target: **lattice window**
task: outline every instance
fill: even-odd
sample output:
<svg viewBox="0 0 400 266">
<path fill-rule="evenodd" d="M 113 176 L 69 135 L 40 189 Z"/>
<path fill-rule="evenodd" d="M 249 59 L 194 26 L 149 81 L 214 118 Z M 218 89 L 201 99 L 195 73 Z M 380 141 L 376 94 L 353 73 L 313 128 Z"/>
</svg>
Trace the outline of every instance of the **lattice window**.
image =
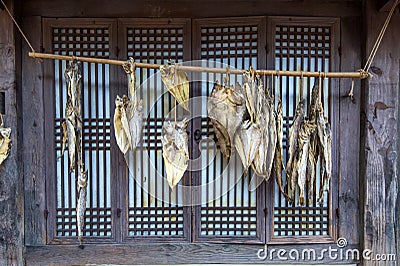
<svg viewBox="0 0 400 266">
<path fill-rule="evenodd" d="M 273 28 L 275 43 L 274 42 L 275 69 L 284 70 L 317 71 L 330 71 L 332 64 L 332 50 L 333 44 L 332 31 L 332 25 L 320 26 L 317 22 L 314 26 L 308 24 L 304 25 L 287 22 L 288 23 L 277 23 Z M 274 201 L 273 237 L 296 236 L 325 236 L 329 235 L 329 220 L 330 202 L 329 197 L 325 196 L 324 204 L 320 207 L 314 195 L 312 202 L 307 202 L 306 207 L 293 206 L 289 205 L 280 193 L 277 184 L 274 184 L 274 191 L 275 194 Z M 283 140 L 284 150 L 284 160 L 288 161 L 288 136 L 289 128 L 292 123 L 296 106 L 299 99 L 300 89 L 300 79 L 292 77 L 281 77 L 275 84 L 275 95 L 282 98 L 283 102 L 284 128 L 284 136 Z M 322 96 L 325 113 L 331 119 L 330 96 L 330 89 L 331 85 L 328 80 L 324 80 L 323 85 Z M 303 94 L 307 102 L 306 109 L 308 110 L 311 98 L 311 91 L 315 81 L 314 78 L 305 78 L 303 83 L 304 87 Z M 316 191 L 319 191 L 321 185 L 319 181 L 320 167 L 318 164 L 317 168 Z M 294 202 L 298 203 L 298 194 Z M 308 191 L 306 191 L 306 198 L 308 198 Z M 285 174 L 283 171 L 283 176 L 285 179 Z"/>
<path fill-rule="evenodd" d="M 203 117 L 201 123 L 201 130 L 203 138 L 199 145 L 202 159 L 206 161 L 207 166 L 202 169 L 200 174 L 202 187 L 201 192 L 202 203 L 200 207 L 199 216 L 198 238 L 207 241 L 218 239 L 236 241 L 243 238 L 259 241 L 261 228 L 259 221 L 263 219 L 261 215 L 263 207 L 257 197 L 260 192 L 249 190 L 249 181 L 252 174 L 251 169 L 248 174 L 243 174 L 243 168 L 239 156 L 234 156 L 228 160 L 222 154 L 219 150 L 219 146 L 215 135 L 214 128 L 208 118 Z M 251 22 L 245 22 L 233 24 L 224 21 L 218 24 L 213 21 L 202 21 L 199 26 L 200 49 L 201 59 L 206 60 L 209 67 L 225 67 L 229 66 L 233 68 L 247 69 L 251 66 L 258 68 L 259 38 L 259 21 L 255 19 Z M 221 83 L 224 77 L 219 74 L 213 74 L 203 73 L 201 77 L 202 83 L 200 96 L 209 96 L 217 79 Z M 231 83 L 241 82 L 241 75 L 230 75 Z M 217 145 L 215 150 L 213 144 Z M 201 107 L 206 108 L 206 104 Z M 206 114 L 206 109 L 202 112 Z"/>
<path fill-rule="evenodd" d="M 132 157 L 128 158 L 129 173 L 127 205 L 128 215 L 128 237 L 159 236 L 184 237 L 184 208 L 182 204 L 183 196 L 183 190 L 178 186 L 172 191 L 165 179 L 166 174 L 162 151 L 161 135 L 164 119 L 175 105 L 174 98 L 163 85 L 157 69 L 137 69 L 137 84 L 139 88 L 139 96 L 143 101 L 145 117 L 142 141 Z M 184 24 L 173 24 L 155 25 L 139 23 L 136 25 L 128 24 L 125 31 L 127 42 L 127 57 L 133 57 L 135 61 L 160 64 L 165 64 L 169 60 L 181 63 L 184 59 Z"/>
<path fill-rule="evenodd" d="M 111 237 L 112 233 L 111 202 L 111 158 L 110 149 L 111 131 L 110 108 L 110 92 L 109 83 L 110 65 L 82 63 L 82 93 L 83 125 L 83 157 L 89 178 L 88 185 L 87 206 L 85 218 L 85 236 Z M 76 216 L 76 182 L 78 169 L 71 173 L 69 171 L 69 160 L 67 151 L 58 161 L 56 157 L 60 156 L 62 132 L 61 125 L 64 119 L 64 112 L 67 96 L 64 74 L 67 62 L 55 60 L 54 65 L 54 127 L 56 154 L 55 159 L 56 175 L 56 237 L 71 237 L 77 235 Z M 51 43 L 54 54 L 109 58 L 109 47 L 110 35 L 108 27 L 81 27 L 77 28 L 65 27 L 53 27 Z"/>
</svg>

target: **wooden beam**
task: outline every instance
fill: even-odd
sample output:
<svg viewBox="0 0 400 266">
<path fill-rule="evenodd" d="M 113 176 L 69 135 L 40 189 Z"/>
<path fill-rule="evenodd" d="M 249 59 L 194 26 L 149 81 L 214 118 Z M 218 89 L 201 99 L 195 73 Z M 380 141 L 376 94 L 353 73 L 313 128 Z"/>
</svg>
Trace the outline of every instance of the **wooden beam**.
<svg viewBox="0 0 400 266">
<path fill-rule="evenodd" d="M 84 249 L 81 249 L 77 246 L 46 245 L 48 246 L 27 247 L 26 264 L 31 266 L 40 265 L 79 265 L 115 264 L 122 265 L 133 265 L 137 264 L 142 265 L 159 265 L 166 264 L 170 265 L 181 264 L 214 264 L 218 263 L 231 264 L 264 264 L 268 263 L 277 264 L 287 264 L 291 262 L 296 265 L 303 264 L 313 264 L 317 261 L 320 264 L 345 264 L 358 262 L 357 257 L 352 255 L 354 253 L 346 251 L 357 249 L 357 245 L 349 245 L 342 249 L 335 243 L 329 244 L 307 245 L 268 245 L 265 259 L 261 256 L 265 255 L 265 245 L 217 244 L 207 244 L 191 243 L 173 244 L 149 243 L 151 244 L 119 245 L 86 245 Z M 291 260 L 288 253 L 292 251 L 292 256 L 296 256 L 296 250 L 299 255 L 299 260 Z M 310 249 L 314 251 L 317 258 L 313 259 L 313 255 L 309 258 L 307 254 Z M 278 258 L 278 249 L 286 250 L 286 254 L 281 253 L 281 258 Z M 328 250 L 336 249 L 330 256 Z M 340 251 L 338 250 L 342 250 L 343 257 L 339 258 Z M 258 252 L 261 248 L 262 252 Z M 361 258 L 361 251 L 359 255 Z M 257 256 L 260 255 L 261 259 Z"/>
<path fill-rule="evenodd" d="M 16 54 L 16 38 L 14 34 L 13 22 L 5 11 L 0 11 L 0 91 L 5 93 L 5 111 L 4 118 L 6 127 L 10 127 L 12 131 L 11 136 L 12 145 L 10 153 L 8 157 L 0 166 L 0 265 L 24 265 L 23 254 L 24 216 L 23 210 L 24 206 L 23 179 L 20 170 L 22 167 L 19 163 L 18 156 L 23 152 L 19 141 L 17 97 L 16 76 L 16 62 L 18 62 Z M 10 11 L 14 13 L 14 0 L 9 0 L 5 2 Z"/>
<path fill-rule="evenodd" d="M 278 1 L 274 0 L 200 0 L 196 1 L 188 0 L 148 0 L 144 1 L 140 0 L 121 0 L 117 3 L 106 0 L 87 0 L 83 1 L 75 0 L 66 1 L 28 0 L 23 3 L 23 16 L 30 16 L 59 17 L 99 17 L 99 16 L 112 18 L 135 17 L 195 18 L 219 17 L 228 16 L 236 17 L 239 16 L 257 16 L 261 15 L 280 16 L 325 16 L 332 17 L 361 16 L 361 1 L 352 0 L 332 1 L 310 0 L 282 0 Z"/>
</svg>

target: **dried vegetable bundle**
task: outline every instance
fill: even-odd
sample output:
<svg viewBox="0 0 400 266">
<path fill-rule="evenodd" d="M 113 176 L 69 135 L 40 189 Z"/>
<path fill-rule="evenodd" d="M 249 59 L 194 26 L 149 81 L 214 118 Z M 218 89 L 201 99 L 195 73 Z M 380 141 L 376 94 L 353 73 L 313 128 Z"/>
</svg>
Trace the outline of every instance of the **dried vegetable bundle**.
<svg viewBox="0 0 400 266">
<path fill-rule="evenodd" d="M 164 124 L 162 133 L 162 137 L 163 155 L 164 161 L 166 168 L 167 180 L 172 190 L 176 186 L 183 176 L 188 166 L 189 155 L 188 150 L 188 136 L 186 132 L 186 128 L 189 120 L 185 119 L 183 121 L 177 122 L 168 122 Z"/>
<path fill-rule="evenodd" d="M 233 86 L 224 86 L 216 82 L 209 99 L 207 107 L 208 115 L 214 127 L 216 136 L 222 153 L 226 158 L 229 158 L 233 152 L 234 147 L 233 144 L 233 139 L 236 131 L 242 122 L 246 110 L 244 97 L 240 91 L 238 83 L 235 90 Z"/>
<path fill-rule="evenodd" d="M 83 149 L 82 142 L 82 120 L 81 97 L 81 70 L 80 66 L 76 61 L 72 61 L 67 67 L 65 73 L 65 77 L 67 85 L 67 94 L 68 96 L 65 111 L 65 120 L 62 124 L 63 133 L 62 144 L 62 151 L 61 156 L 65 151 L 68 143 L 68 152 L 70 164 L 69 167 L 72 173 L 75 169 L 75 161 L 77 156 L 78 175 L 77 182 L 78 195 L 77 210 L 78 241 L 82 244 L 86 206 L 86 200 L 88 176 L 87 171 L 85 171 L 84 163 L 82 160 L 82 153 Z"/>
<path fill-rule="evenodd" d="M 289 131 L 289 159 L 286 168 L 286 172 L 288 187 L 288 194 L 290 201 L 294 200 L 296 188 L 296 183 L 299 188 L 299 205 L 305 205 L 306 201 L 305 197 L 306 184 L 308 184 L 308 200 L 311 205 L 315 191 L 316 173 L 318 159 L 321 159 L 321 186 L 318 198 L 318 202 L 322 205 L 324 197 L 324 191 L 329 189 L 329 184 L 331 176 L 332 168 L 331 152 L 332 140 L 330 126 L 327 120 L 324 116 L 324 112 L 320 97 L 320 93 L 321 85 L 316 83 L 313 88 L 311 103 L 307 119 L 304 115 L 304 100 L 302 99 L 297 106 L 294 121 Z"/>
<path fill-rule="evenodd" d="M 140 141 L 142 128 L 143 106 L 142 101 L 137 99 L 136 95 L 135 78 L 135 64 L 132 58 L 128 62 L 123 65 L 124 71 L 128 74 L 129 78 L 129 98 L 125 94 L 123 97 L 117 96 L 115 102 L 116 106 L 114 116 L 114 127 L 116 140 L 119 147 L 122 153 L 126 154 L 129 149 L 135 150 L 138 145 Z"/>
<path fill-rule="evenodd" d="M 164 84 L 168 90 L 175 98 L 178 102 L 183 108 L 189 111 L 189 83 L 187 75 L 184 71 L 177 69 L 177 65 L 173 62 L 168 62 L 170 64 L 161 66 L 160 69 L 162 80 Z"/>
<path fill-rule="evenodd" d="M 4 126 L 4 122 L 2 114 L 0 114 L 1 123 L 0 124 L 0 166 L 8 156 L 11 148 L 11 142 L 10 138 L 11 132 L 11 128 L 5 128 Z"/>
</svg>

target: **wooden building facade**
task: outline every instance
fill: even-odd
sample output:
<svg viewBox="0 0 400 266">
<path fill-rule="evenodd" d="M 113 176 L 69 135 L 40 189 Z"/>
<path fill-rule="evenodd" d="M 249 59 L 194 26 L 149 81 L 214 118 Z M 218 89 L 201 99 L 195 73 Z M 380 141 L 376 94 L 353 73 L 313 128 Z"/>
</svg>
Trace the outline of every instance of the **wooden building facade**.
<svg viewBox="0 0 400 266">
<path fill-rule="evenodd" d="M 40 61 L 27 56 L 30 50 L 4 9 L 0 11 L 0 100 L 0 106 L 7 126 L 12 128 L 12 147 L 10 156 L 0 167 L 0 265 L 160 264 L 219 263 L 331 264 L 394 265 L 400 260 L 399 145 L 400 13 L 397 7 L 371 67 L 372 79 L 354 81 L 354 101 L 347 97 L 352 79 L 331 79 L 324 88 L 324 99 L 333 132 L 333 172 L 331 192 L 324 205 L 310 204 L 303 208 L 289 205 L 282 200 L 273 181 L 264 182 L 255 191 L 249 191 L 247 178 L 234 185 L 222 182 L 199 190 L 203 183 L 211 182 L 222 170 L 223 160 L 216 155 L 217 163 L 184 176 L 182 183 L 193 187 L 189 194 L 193 199 L 212 196 L 229 187 L 229 192 L 207 203 L 203 201 L 193 206 L 158 201 L 149 192 L 160 193 L 169 200 L 188 197 L 182 190 L 173 191 L 152 181 L 155 175 L 142 157 L 147 154 L 163 172 L 159 143 L 156 138 L 160 132 L 160 120 L 172 108 L 170 96 L 147 93 L 161 85 L 151 77 L 155 71 L 139 70 L 139 83 L 147 83 L 140 95 L 146 103 L 156 102 L 146 121 L 143 150 L 131 172 L 126 166 L 124 158 L 116 147 L 112 122 L 115 97 L 126 93 L 125 73 L 118 66 L 84 63 L 83 67 L 85 160 L 90 169 L 90 188 L 83 250 L 78 247 L 76 236 L 75 176 L 68 172 L 68 158 L 57 159 L 61 150 L 61 124 L 65 99 L 63 73 L 65 62 L 48 60 Z M 259 69 L 350 72 L 359 70 L 366 61 L 394 0 L 293 0 L 211 1 L 207 0 L 145 1 L 83 1 L 5 0 L 36 52 L 127 60 L 131 56 L 138 62 L 165 63 L 169 58 L 177 61 L 212 60 L 243 69 L 251 65 Z M 346 239 L 344 249 L 372 250 L 372 254 L 395 254 L 391 261 L 379 262 L 359 257 L 309 259 L 297 261 L 278 260 L 276 252 L 269 261 L 258 258 L 258 251 L 266 246 L 270 249 L 301 250 L 313 249 L 319 254 L 330 247 L 338 248 L 337 239 Z M 198 119 L 191 123 L 188 130 L 192 157 L 198 157 L 203 144 L 198 139 L 213 137 L 206 120 Z M 277 94 L 286 100 L 286 128 L 290 125 L 295 104 L 297 79 L 281 78 Z M 205 96 L 210 87 L 194 84 L 192 96 Z M 310 94 L 311 79 L 307 86 Z"/>
</svg>

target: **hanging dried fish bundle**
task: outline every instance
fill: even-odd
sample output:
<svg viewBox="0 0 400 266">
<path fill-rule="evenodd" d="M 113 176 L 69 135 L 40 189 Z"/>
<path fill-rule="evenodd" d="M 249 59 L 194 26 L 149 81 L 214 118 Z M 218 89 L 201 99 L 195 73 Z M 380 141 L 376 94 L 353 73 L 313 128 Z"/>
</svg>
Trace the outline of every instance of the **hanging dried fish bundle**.
<svg viewBox="0 0 400 266">
<path fill-rule="evenodd" d="M 74 172 L 75 168 L 76 156 L 77 156 L 78 167 L 82 167 L 82 147 L 81 143 L 82 133 L 82 121 L 81 98 L 81 88 L 80 84 L 81 80 L 81 70 L 80 66 L 76 61 L 72 61 L 67 67 L 64 74 L 67 86 L 67 94 L 68 96 L 65 109 L 65 120 L 62 124 L 63 133 L 62 142 L 62 149 L 60 157 L 64 154 L 68 143 L 69 167 L 70 172 Z"/>
<path fill-rule="evenodd" d="M 188 136 L 186 132 L 186 128 L 189 121 L 187 118 L 182 121 L 178 122 L 168 122 L 164 124 L 162 134 L 163 155 L 164 161 L 166 168 L 167 180 L 172 190 L 176 186 L 183 176 L 188 166 L 189 155 L 188 150 Z"/>
<path fill-rule="evenodd" d="M 322 205 L 324 198 L 324 191 L 329 191 L 329 186 L 332 170 L 331 150 L 332 142 L 331 130 L 327 118 L 324 117 L 324 112 L 320 97 L 321 94 L 320 89 L 321 87 L 317 82 L 313 88 L 310 108 L 308 114 L 308 119 L 305 119 L 303 110 L 304 100 L 299 103 L 297 107 L 294 122 L 289 131 L 289 158 L 286 169 L 288 188 L 288 195 L 290 200 L 293 201 L 295 196 L 296 184 L 299 188 L 299 205 L 305 205 L 306 202 L 305 197 L 306 184 L 308 184 L 308 202 L 312 205 L 315 192 L 317 167 L 318 158 L 321 162 L 321 176 L 320 189 L 318 197 L 318 203 Z"/>
<path fill-rule="evenodd" d="M 82 160 L 83 145 L 82 138 L 82 120 L 81 97 L 81 88 L 80 84 L 81 80 L 81 70 L 80 66 L 76 61 L 72 61 L 67 67 L 64 75 L 67 83 L 67 92 L 68 96 L 65 111 L 65 120 L 62 124 L 63 133 L 62 144 L 62 152 L 60 158 L 66 149 L 68 143 L 68 152 L 70 164 L 70 172 L 73 172 L 75 168 L 75 160 L 77 155 L 78 175 L 77 181 L 78 195 L 78 199 L 76 211 L 77 213 L 78 240 L 82 245 L 84 227 L 86 204 L 86 190 L 88 178 L 88 174 L 85 170 L 84 163 Z"/>
<path fill-rule="evenodd" d="M 4 122 L 2 114 L 0 114 L 1 121 L 0 128 L 0 166 L 8 156 L 11 148 L 11 142 L 10 138 L 11 132 L 11 128 L 5 128 L 4 126 Z"/>
<path fill-rule="evenodd" d="M 259 77 L 257 77 L 258 83 L 257 97 L 256 114 L 256 123 L 260 126 L 261 130 L 261 136 L 259 148 L 257 150 L 252 166 L 253 169 L 258 176 L 262 177 L 267 180 L 270 178 L 277 141 L 276 114 L 274 107 L 274 100 L 269 94 L 268 90 L 264 88 L 264 84 Z"/>
<path fill-rule="evenodd" d="M 238 83 L 235 90 L 232 86 L 223 86 L 216 82 L 213 89 L 207 105 L 208 115 L 214 127 L 216 135 L 222 154 L 227 158 L 229 158 L 233 152 L 233 139 L 236 131 L 242 122 L 246 109 L 244 96 L 241 94 Z"/>
<path fill-rule="evenodd" d="M 169 91 L 183 108 L 189 111 L 189 83 L 187 75 L 184 71 L 177 69 L 177 65 L 171 61 L 167 63 L 169 65 L 164 65 L 160 67 L 161 76 L 164 84 Z"/>
<path fill-rule="evenodd" d="M 235 147 L 240 157 L 246 172 L 253 162 L 255 158 L 261 142 L 262 136 L 262 126 L 258 124 L 256 119 L 255 100 L 254 96 L 256 83 L 255 78 L 255 71 L 251 66 L 250 69 L 244 72 L 243 77 L 243 87 L 242 92 L 244 96 L 248 115 L 249 115 L 249 119 L 245 120 L 242 124 L 238 129 L 234 138 Z"/>
<path fill-rule="evenodd" d="M 140 141 L 142 128 L 143 106 L 141 99 L 137 101 L 135 83 L 135 64 L 132 58 L 122 66 L 129 77 L 129 98 L 125 94 L 123 97 L 117 96 L 115 102 L 116 106 L 114 114 L 114 131 L 117 144 L 123 154 L 125 154 L 130 149 L 135 150 Z"/>
</svg>

